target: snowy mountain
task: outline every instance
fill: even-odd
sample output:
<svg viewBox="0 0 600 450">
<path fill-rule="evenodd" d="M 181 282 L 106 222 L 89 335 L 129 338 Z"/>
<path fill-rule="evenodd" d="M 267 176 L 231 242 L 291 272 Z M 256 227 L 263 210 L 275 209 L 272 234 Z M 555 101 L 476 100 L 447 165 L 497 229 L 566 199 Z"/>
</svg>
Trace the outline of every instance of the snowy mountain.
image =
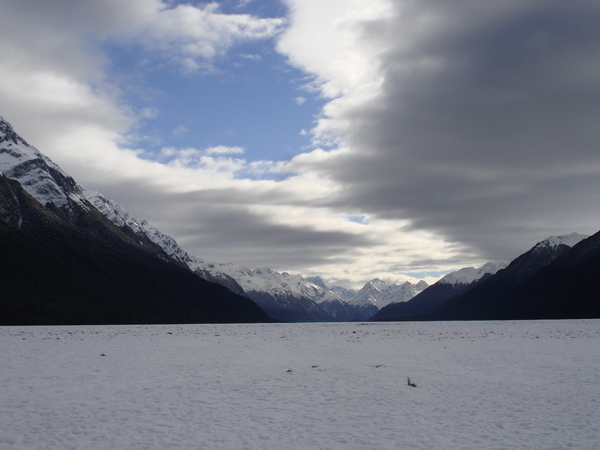
<svg viewBox="0 0 600 450">
<path fill-rule="evenodd" d="M 305 278 L 305 279 L 322 288 L 326 294 L 322 297 L 316 300 L 324 310 L 338 321 L 356 321 L 365 319 L 361 308 L 351 304 L 348 302 L 356 295 L 356 291 L 339 286 L 333 285 L 329 285 L 319 276 Z"/>
<path fill-rule="evenodd" d="M 253 322 L 270 320 L 256 304 L 214 283 L 210 283 L 193 274 L 183 263 L 172 258 L 147 235 L 131 228 L 132 221 L 116 226 L 85 197 L 86 190 L 49 159 L 16 134 L 9 123 L 0 118 L 0 241 L 2 252 L 0 263 L 0 324 L 60 324 L 239 322 Z"/>
<path fill-rule="evenodd" d="M 333 285 L 328 288 L 333 292 L 337 294 L 346 302 L 347 302 L 355 296 L 357 291 L 353 290 L 355 289 L 350 289 L 342 287 L 342 286 Z"/>
<path fill-rule="evenodd" d="M 315 284 L 298 275 L 276 272 L 269 269 L 252 269 L 231 263 L 221 263 L 207 262 L 184 251 L 174 239 L 151 226 L 148 222 L 135 219 L 122 207 L 99 193 L 80 186 L 58 166 L 16 134 L 8 123 L 2 120 L 0 126 L 5 144 L 0 157 L 0 170 L 8 177 L 18 180 L 27 191 L 42 204 L 63 215 L 72 213 L 77 206 L 87 210 L 95 208 L 114 224 L 120 231 L 137 244 L 144 247 L 163 260 L 172 262 L 189 269 L 203 279 L 223 285 L 233 292 L 250 298 L 273 318 L 288 321 L 340 321 L 365 319 L 378 309 L 370 304 L 357 307 L 349 304 L 343 297 L 348 298 L 354 292 L 338 287 L 332 289 Z M 392 301 L 393 296 L 391 292 L 385 301 Z M 404 298 L 405 293 L 397 292 L 396 296 Z"/>
<path fill-rule="evenodd" d="M 502 279 L 506 285 L 515 285 L 520 283 L 551 263 L 557 258 L 567 252 L 575 245 L 582 240 L 589 236 L 573 233 L 572 234 L 560 236 L 551 236 L 539 242 L 528 251 L 521 255 L 510 263 L 504 270 L 498 273 L 496 279 Z"/>
<path fill-rule="evenodd" d="M 357 292 L 337 286 L 329 286 L 319 277 L 309 279 L 268 269 L 252 269 L 231 263 L 210 263 L 185 252 L 174 239 L 153 227 L 146 221 L 138 221 L 117 204 L 98 193 L 82 187 L 58 166 L 15 133 L 10 125 L 0 117 L 0 241 L 4 247 L 0 269 L 0 323 L 141 323 L 263 321 L 271 318 L 287 321 L 336 321 L 365 320 L 377 313 L 376 318 L 399 318 L 425 314 L 438 318 L 509 317 L 524 309 L 515 306 L 514 299 L 522 299 L 527 288 L 539 293 L 541 280 L 555 289 L 545 293 L 549 299 L 560 293 L 568 297 L 568 289 L 556 284 L 563 272 L 571 275 L 573 293 L 586 288 L 579 298 L 586 299 L 594 284 L 586 277 L 578 283 L 576 268 L 583 267 L 594 274 L 598 239 L 593 241 L 575 233 L 545 239 L 505 267 L 506 263 L 489 263 L 479 268 L 465 268 L 448 275 L 429 288 L 425 282 L 390 284 L 378 279 L 372 280 Z M 587 318 L 593 308 L 586 304 L 577 309 Z M 497 306 L 507 297 L 510 308 Z M 560 316 L 557 305 L 552 314 Z M 527 314 L 535 314 L 529 306 Z"/>
<path fill-rule="evenodd" d="M 572 234 L 557 236 L 551 236 L 539 242 L 534 246 L 532 250 L 537 251 L 541 251 L 548 248 L 555 249 L 562 245 L 565 245 L 569 247 L 572 247 L 584 239 L 588 238 L 589 236 L 576 233 L 570 233 Z"/>
<path fill-rule="evenodd" d="M 505 268 L 509 263 L 505 261 L 500 261 L 498 262 L 489 262 L 478 268 L 469 267 L 460 269 L 450 273 L 443 277 L 438 282 L 442 284 L 461 285 L 469 285 L 475 281 L 479 280 L 486 275 L 493 275 L 499 270 Z"/>
<path fill-rule="evenodd" d="M 399 285 L 395 284 L 390 284 L 377 278 L 366 283 L 348 302 L 360 311 L 360 320 L 366 320 L 372 317 L 382 308 L 393 303 L 399 303 L 408 301 L 428 287 L 427 283 L 423 281 L 414 284 L 406 282 Z"/>
<path fill-rule="evenodd" d="M 232 263 L 224 263 L 208 262 L 188 254 L 169 236 L 157 230 L 144 221 L 139 221 L 132 217 L 119 205 L 96 192 L 84 190 L 83 195 L 110 220 L 119 227 L 126 226 L 140 236 L 147 237 L 162 248 L 169 256 L 187 266 L 195 273 L 206 280 L 218 283 L 241 295 L 245 295 L 257 303 L 271 317 L 278 320 L 299 322 L 312 321 L 335 321 L 366 320 L 376 313 L 381 305 L 385 306 L 390 303 L 407 301 L 427 287 L 425 281 L 414 284 L 407 282 L 401 285 L 390 284 L 377 279 L 368 282 L 358 293 L 338 286 L 328 287 L 320 277 L 310 280 L 298 275 L 277 272 L 269 269 L 252 269 Z"/>
<path fill-rule="evenodd" d="M 364 285 L 349 302 L 350 304 L 361 307 L 374 306 L 376 307 L 376 302 L 379 297 L 390 285 L 386 282 L 377 278 L 375 278 Z"/>
<path fill-rule="evenodd" d="M 269 269 L 252 269 L 232 263 L 222 263 L 208 262 L 189 254 L 178 245 L 174 239 L 153 227 L 146 221 L 139 221 L 131 216 L 119 205 L 96 192 L 84 189 L 83 194 L 92 204 L 117 226 L 131 230 L 138 239 L 148 238 L 163 249 L 169 256 L 187 267 L 203 279 L 220 284 L 241 295 L 247 296 L 260 306 L 273 319 L 296 322 L 315 321 L 330 321 L 351 320 L 352 316 L 347 305 L 338 294 L 307 281 L 302 276 L 276 272 Z"/>
<path fill-rule="evenodd" d="M 413 284 L 407 281 L 399 285 L 395 284 L 389 285 L 376 300 L 375 305 L 380 309 L 388 305 L 396 303 L 406 302 L 410 300 L 429 286 L 426 282 L 421 280 L 417 283 Z"/>
<path fill-rule="evenodd" d="M 355 296 L 357 292 L 353 289 L 343 288 L 345 287 L 334 285 L 329 285 L 319 276 L 315 276 L 311 277 L 306 277 L 306 280 L 322 288 L 333 292 L 341 297 L 341 299 L 347 302 Z"/>
<path fill-rule="evenodd" d="M 500 270 L 507 266 L 507 262 L 501 261 L 499 262 L 490 262 L 478 268 L 469 267 L 460 269 L 450 273 L 443 277 L 439 281 L 423 290 L 408 301 L 403 303 L 390 304 L 384 307 L 373 316 L 373 320 L 396 320 L 409 317 L 420 316 L 432 313 L 436 311 L 447 301 L 464 293 Z"/>
<path fill-rule="evenodd" d="M 449 318 L 456 319 L 501 317 L 501 313 L 507 318 L 516 317 L 519 307 L 513 305 L 510 310 L 503 306 L 511 302 L 515 292 L 527 280 L 554 261 L 570 251 L 572 247 L 588 236 L 575 233 L 566 235 L 549 237 L 539 242 L 527 252 L 517 258 L 509 264 L 505 262 L 488 263 L 479 268 L 464 268 L 447 275 L 407 303 L 387 306 L 374 315 L 373 320 L 402 320 L 412 318 Z"/>
<path fill-rule="evenodd" d="M 393 303 L 404 302 L 409 300 L 428 287 L 427 283 L 423 281 L 413 284 L 407 281 L 401 284 L 390 284 L 377 278 L 366 283 L 349 302 L 354 305 L 361 306 L 367 306 L 372 305 L 379 309 Z"/>
<path fill-rule="evenodd" d="M 286 272 L 280 273 L 267 268 L 261 269 L 252 269 L 231 263 L 209 263 L 199 260 L 190 267 L 198 274 L 208 274 L 215 278 L 226 276 L 236 281 L 241 287 L 247 296 L 253 300 L 274 319 L 298 322 L 335 320 L 324 309 L 319 306 L 320 302 L 329 298 L 340 298 L 334 294 L 307 281 L 301 275 L 292 275 Z"/>
<path fill-rule="evenodd" d="M 588 289 L 596 289 L 600 280 L 597 275 L 591 276 L 586 271 L 593 272 L 600 269 L 591 263 L 590 268 L 576 268 L 590 260 L 600 259 L 600 251 L 590 243 L 600 240 L 595 234 L 594 239 L 575 233 L 567 235 L 550 237 L 539 242 L 528 251 L 514 260 L 506 267 L 462 295 L 454 298 L 445 303 L 433 316 L 443 319 L 553 318 L 576 317 L 574 310 L 591 311 L 593 307 L 575 307 L 590 293 L 575 294 L 582 285 Z M 574 257 L 579 254 L 586 254 L 584 263 L 578 262 Z M 594 301 L 598 305 L 597 296 L 593 294 Z M 562 293 L 560 298 L 556 298 L 558 292 Z M 566 281 L 571 277 L 571 282 Z"/>
<path fill-rule="evenodd" d="M 11 125 L 0 116 L 0 143 L 2 147 L 0 151 L 0 172 L 9 178 L 18 180 L 23 188 L 43 205 L 55 208 L 62 208 L 66 211 L 71 211 L 73 202 L 81 207 L 88 208 L 82 194 L 82 188 L 67 174 L 61 168 L 15 133 Z"/>
</svg>

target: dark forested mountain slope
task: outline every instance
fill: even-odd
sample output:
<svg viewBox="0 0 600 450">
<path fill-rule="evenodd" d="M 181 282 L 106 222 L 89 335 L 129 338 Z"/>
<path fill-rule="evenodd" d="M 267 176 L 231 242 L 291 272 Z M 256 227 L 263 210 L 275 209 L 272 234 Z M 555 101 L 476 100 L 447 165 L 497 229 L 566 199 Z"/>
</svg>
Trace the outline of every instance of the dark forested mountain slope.
<svg viewBox="0 0 600 450">
<path fill-rule="evenodd" d="M 448 301 L 432 318 L 444 320 L 449 319 L 469 320 L 474 319 L 547 319 L 580 318 L 600 318 L 600 232 L 570 247 L 562 244 L 555 247 L 538 248 L 538 246 L 515 260 L 505 269 L 463 295 Z"/>
<path fill-rule="evenodd" d="M 435 312 L 445 303 L 452 298 L 459 296 L 481 283 L 498 271 L 506 266 L 507 262 L 502 261 L 494 263 L 490 262 L 478 268 L 469 267 L 458 270 L 447 275 L 434 284 L 430 286 L 408 301 L 400 303 L 393 303 L 384 307 L 373 316 L 372 320 L 380 321 L 387 320 L 397 320 L 404 319 L 416 316 L 421 316 Z"/>
<path fill-rule="evenodd" d="M 118 228 L 81 195 L 81 188 L 57 166 L 15 134 L 10 126 L 0 118 L 0 271 L 0 324 L 77 324 L 243 322 L 270 321 L 265 313 L 251 300 L 233 293 L 222 286 L 202 280 L 182 264 L 169 257 L 158 245 L 123 228 Z"/>
</svg>

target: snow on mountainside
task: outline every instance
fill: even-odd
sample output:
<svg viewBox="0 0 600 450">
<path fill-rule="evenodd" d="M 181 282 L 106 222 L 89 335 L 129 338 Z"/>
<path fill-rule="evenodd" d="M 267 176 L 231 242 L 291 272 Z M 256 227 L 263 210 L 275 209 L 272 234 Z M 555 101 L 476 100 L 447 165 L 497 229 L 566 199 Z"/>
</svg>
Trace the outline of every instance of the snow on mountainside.
<svg viewBox="0 0 600 450">
<path fill-rule="evenodd" d="M 61 168 L 15 133 L 11 125 L 0 116 L 0 158 L 0 172 L 10 178 L 18 180 L 25 190 L 43 205 L 51 204 L 61 208 L 70 209 L 70 200 L 87 209 L 82 192 L 82 188 L 67 174 Z"/>
<path fill-rule="evenodd" d="M 275 296 L 285 296 L 304 297 L 312 300 L 317 298 L 321 290 L 323 289 L 307 281 L 301 275 L 291 275 L 285 272 L 280 273 L 267 268 L 257 269 L 252 269 L 232 263 L 208 263 L 198 259 L 191 267 L 193 271 L 204 270 L 214 275 L 221 274 L 225 274 L 235 279 L 246 292 L 265 292 Z"/>
<path fill-rule="evenodd" d="M 333 292 L 339 296 L 344 302 L 348 302 L 356 295 L 357 291 L 339 286 L 335 285 L 329 285 L 319 276 L 315 276 L 311 277 L 306 277 L 305 279 L 326 290 Z"/>
<path fill-rule="evenodd" d="M 374 316 L 380 309 L 388 305 L 398 303 L 403 303 L 408 301 L 428 287 L 426 281 L 421 281 L 416 284 L 406 282 L 399 285 L 395 284 L 390 284 L 377 278 L 368 282 L 358 291 L 354 297 L 349 300 L 349 303 L 360 311 L 359 320 L 367 320 Z"/>
<path fill-rule="evenodd" d="M 346 302 L 347 302 L 356 295 L 357 290 L 356 292 L 354 289 L 350 289 L 342 287 L 342 286 L 333 285 L 328 287 L 331 291 L 337 294 Z"/>
<path fill-rule="evenodd" d="M 438 282 L 444 284 L 470 284 L 480 279 L 487 274 L 491 275 L 504 268 L 509 264 L 505 261 L 500 261 L 498 262 L 489 262 L 478 268 L 468 267 L 457 270 L 448 274 L 439 280 Z"/>
<path fill-rule="evenodd" d="M 85 188 L 79 185 L 57 165 L 15 133 L 11 125 L 0 117 L 0 172 L 10 178 L 17 180 L 25 190 L 43 205 L 57 208 L 68 213 L 72 211 L 73 202 L 87 210 L 93 206 L 131 238 L 141 244 L 150 242 L 161 247 L 174 262 L 190 269 L 202 278 L 224 285 L 234 292 L 251 298 L 258 303 L 262 302 L 270 305 L 281 303 L 277 307 L 297 310 L 292 316 L 286 316 L 285 320 L 327 320 L 332 317 L 316 304 L 323 302 L 342 301 L 339 295 L 310 283 L 298 275 L 281 274 L 267 269 L 252 270 L 238 265 L 209 263 L 188 254 L 177 243 L 174 239 L 153 227 L 146 221 L 139 221 L 130 215 L 125 209 L 97 192 Z M 302 316 L 302 309 L 312 311 L 306 317 Z"/>
<path fill-rule="evenodd" d="M 318 286 L 306 280 L 302 276 L 276 272 L 269 269 L 252 269 L 232 263 L 221 263 L 209 262 L 189 254 L 182 249 L 173 238 L 152 227 L 147 221 L 137 221 L 119 205 L 94 191 L 83 190 L 89 201 L 117 226 L 122 227 L 127 226 L 137 234 L 143 234 L 163 249 L 172 258 L 185 265 L 202 278 L 221 284 L 234 292 L 251 298 L 273 317 L 282 320 L 319 320 L 334 319 L 339 316 L 334 312 L 332 316 L 316 305 L 325 302 L 343 302 L 340 296 L 329 290 Z M 282 312 L 281 310 L 296 309 L 296 313 Z M 307 317 L 302 311 L 307 309 L 312 311 Z"/>
<path fill-rule="evenodd" d="M 268 321 L 267 315 L 249 299 L 241 297 L 220 286 L 202 280 L 169 256 L 146 235 L 128 227 L 116 228 L 84 195 L 85 190 L 58 166 L 15 133 L 10 125 L 2 119 L 0 126 L 0 227 L 3 252 L 0 286 L 0 322 L 5 325 L 28 324 L 181 323 Z"/>
<path fill-rule="evenodd" d="M 352 305 L 364 307 L 369 306 L 373 306 L 378 309 L 392 303 L 404 302 L 409 300 L 429 286 L 424 280 L 414 284 L 407 281 L 399 285 L 395 284 L 390 284 L 377 278 L 365 284 L 349 302 Z"/>
<path fill-rule="evenodd" d="M 572 234 L 557 236 L 551 236 L 537 243 L 532 249 L 555 248 L 561 245 L 565 245 L 571 248 L 582 240 L 588 238 L 589 236 L 576 233 L 570 233 Z"/>
<path fill-rule="evenodd" d="M 447 302 L 431 317 L 436 320 L 488 320 L 511 319 L 546 319 L 598 317 L 597 282 L 600 271 L 600 246 L 595 246 L 599 233 L 590 238 L 574 233 L 563 236 L 553 236 L 539 242 L 535 246 L 512 261 L 509 265 L 466 293 Z M 577 257 L 582 254 L 586 254 L 583 259 Z"/>
<path fill-rule="evenodd" d="M 500 270 L 506 268 L 509 263 L 505 261 L 500 261 L 496 262 L 489 262 L 477 269 L 472 267 L 463 268 L 448 274 L 439 280 L 439 283 L 448 284 L 470 284 L 486 275 L 493 275 Z M 537 243 L 530 251 L 534 254 L 544 252 L 552 252 L 561 245 L 571 247 L 578 243 L 589 236 L 576 233 L 558 236 L 551 236 Z"/>
<path fill-rule="evenodd" d="M 267 268 L 252 269 L 232 263 L 211 263 L 196 259 L 190 266 L 194 272 L 204 277 L 212 277 L 217 280 L 224 277 L 235 280 L 248 297 L 255 301 L 260 306 L 272 317 L 281 320 L 305 321 L 322 320 L 350 320 L 354 318 L 340 312 L 346 309 L 347 304 L 343 301 L 339 295 L 326 288 L 321 287 L 305 279 L 300 275 L 292 275 L 286 272 L 280 273 Z"/>
<path fill-rule="evenodd" d="M 172 258 L 181 264 L 188 266 L 193 259 L 178 245 L 174 239 L 153 227 L 146 221 L 138 221 L 129 214 L 126 210 L 116 203 L 108 199 L 98 192 L 83 188 L 82 193 L 89 202 L 96 207 L 99 211 L 119 228 L 129 227 L 135 235 L 143 235 L 159 246 Z"/>
<path fill-rule="evenodd" d="M 208 262 L 187 253 L 169 236 L 159 231 L 144 221 L 137 221 L 116 203 L 93 191 L 83 190 L 88 200 L 116 225 L 120 227 L 127 226 L 136 233 L 145 235 L 162 248 L 174 259 L 187 266 L 200 277 L 223 285 L 235 292 L 249 297 L 265 310 L 271 317 L 282 320 L 306 321 L 311 320 L 363 320 L 371 316 L 378 309 L 375 305 L 377 299 L 357 308 L 346 301 L 341 294 L 318 282 L 314 283 L 298 275 L 277 272 L 267 268 L 252 269 L 233 263 L 224 263 Z M 404 301 L 415 294 L 417 288 L 406 286 L 395 293 L 390 293 L 385 301 Z M 381 282 L 385 290 L 396 286 Z M 345 289 L 342 293 L 349 297 L 354 292 Z M 371 286 L 377 285 L 378 281 L 372 281 Z M 362 310 L 368 306 L 368 312 Z"/>
<path fill-rule="evenodd" d="M 395 303 L 405 302 L 411 299 L 428 287 L 428 284 L 424 281 L 420 281 L 414 285 L 408 281 L 399 285 L 395 284 L 390 285 L 387 289 L 383 291 L 376 301 L 375 305 L 380 309 L 390 304 Z"/>
<path fill-rule="evenodd" d="M 381 308 L 373 317 L 374 320 L 399 320 L 403 318 L 421 315 L 428 314 L 433 312 L 450 299 L 462 294 L 472 288 L 485 279 L 507 266 L 507 262 L 502 261 L 498 262 L 490 262 L 476 269 L 472 267 L 463 268 L 448 274 L 431 286 L 427 287 L 406 302 L 389 304 Z"/>
<path fill-rule="evenodd" d="M 377 298 L 389 287 L 388 283 L 382 280 L 375 278 L 364 285 L 349 302 L 349 303 L 353 305 L 362 307 L 371 306 L 376 306 Z"/>
</svg>

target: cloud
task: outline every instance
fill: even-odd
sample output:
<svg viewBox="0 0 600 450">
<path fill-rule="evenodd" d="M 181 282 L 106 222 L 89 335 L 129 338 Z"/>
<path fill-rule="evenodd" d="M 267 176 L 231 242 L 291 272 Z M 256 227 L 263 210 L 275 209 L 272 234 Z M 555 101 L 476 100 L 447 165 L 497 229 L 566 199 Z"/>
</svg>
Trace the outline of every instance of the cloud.
<svg viewBox="0 0 600 450">
<path fill-rule="evenodd" d="M 261 19 L 247 14 L 222 14 L 215 2 L 197 6 L 185 5 L 169 6 L 169 2 L 158 0 L 108 0 L 100 2 L 89 0 L 76 1 L 60 0 L 49 2 L 42 0 L 23 2 L 16 0 L 4 0 L 0 17 L 0 72 L 3 82 L 0 88 L 0 98 L 4 112 L 13 122 L 22 124 L 20 129 L 34 141 L 44 142 L 51 130 L 64 130 L 89 125 L 105 130 L 107 139 L 120 141 L 137 121 L 157 115 L 156 110 L 146 109 L 137 110 L 133 105 L 122 103 L 123 89 L 135 89 L 135 85 L 120 86 L 109 78 L 111 64 L 104 50 L 105 46 L 141 46 L 144 50 L 139 59 L 145 63 L 170 64 L 184 71 L 212 70 L 213 59 L 225 52 L 235 43 L 274 37 L 286 23 L 280 18 Z"/>
<path fill-rule="evenodd" d="M 30 142 L 47 154 L 81 183 L 121 203 L 127 210 L 175 237 L 191 253 L 209 260 L 270 267 L 354 283 L 420 272 L 439 272 L 485 263 L 487 259 L 510 259 L 551 233 L 596 232 L 600 167 L 598 148 L 599 99 L 596 86 L 599 75 L 598 7 L 594 2 L 476 1 L 288 0 L 289 17 L 284 20 L 221 13 L 215 4 L 176 5 L 158 0 L 4 1 L 0 24 L 0 112 Z M 305 88 L 317 90 L 326 103 L 311 131 L 314 148 L 285 161 L 247 161 L 242 147 L 174 148 L 166 140 L 160 155 L 150 155 L 142 146 L 152 137 L 136 135 L 140 121 L 157 119 L 157 108 L 140 109 L 125 101 L 124 91 L 134 87 L 113 80 L 107 45 L 135 47 L 142 63 L 167 65 L 196 77 L 218 68 L 219 56 L 245 40 L 271 39 L 277 36 L 277 50 L 287 55 L 290 64 L 306 73 Z"/>
<path fill-rule="evenodd" d="M 169 8 L 161 4 L 158 10 L 136 29 L 127 32 L 135 40 L 151 51 L 160 50 L 161 55 L 180 65 L 188 72 L 195 72 L 203 67 L 211 68 L 210 62 L 214 57 L 224 53 L 237 41 L 264 39 L 275 35 L 281 30 L 285 22 L 282 18 L 259 18 L 246 14 L 224 14 L 219 12 L 219 5 L 215 2 L 196 6 L 182 4 Z"/>
<path fill-rule="evenodd" d="M 386 266 L 399 260 L 423 259 L 434 254 L 441 261 L 460 253 L 467 259 L 473 255 L 426 234 L 419 236 L 406 232 L 399 223 L 371 218 L 368 226 L 352 221 L 351 217 L 364 215 L 361 209 L 336 203 L 344 186 L 305 167 L 321 159 L 325 163 L 332 153 L 317 152 L 297 157 L 295 166 L 285 161 L 245 161 L 241 147 L 217 147 L 206 149 L 164 147 L 158 156 L 149 154 L 142 145 L 153 137 L 136 135 L 138 122 L 157 118 L 156 107 L 136 109 L 135 105 L 124 103 L 122 90 L 135 89 L 132 83 L 120 85 L 110 77 L 110 62 L 104 44 L 142 46 L 141 58 L 180 69 L 188 63 L 188 70 L 205 69 L 237 41 L 275 36 L 285 20 L 264 21 L 253 17 L 220 14 L 214 5 L 171 7 L 158 0 L 130 1 L 63 1 L 4 2 L 0 22 L 0 72 L 5 82 L 0 85 L 2 113 L 26 139 L 57 162 L 79 182 L 119 202 L 136 217 L 146 219 L 181 242 L 189 252 L 209 260 L 261 266 L 343 279 L 345 271 L 352 274 L 345 281 L 360 283 L 376 276 L 391 276 Z M 341 76 L 330 83 L 326 76 L 314 77 L 314 85 L 332 95 L 345 94 L 333 101 L 345 102 L 352 87 L 372 71 L 362 64 L 373 60 L 357 38 L 350 42 L 336 36 L 334 26 L 331 45 L 324 46 L 334 52 L 342 51 L 352 59 L 355 75 L 347 79 L 341 59 L 334 59 L 330 73 Z M 361 17 L 369 18 L 374 2 L 350 3 L 347 13 L 343 2 L 333 2 L 327 5 L 328 18 L 354 33 L 361 32 Z M 302 46 L 302 29 L 318 30 L 320 25 L 308 23 L 290 26 L 288 37 L 295 39 L 293 60 L 308 54 Z M 362 56 L 353 58 L 353 46 L 357 46 Z M 331 58 L 313 50 L 324 63 Z M 313 46 L 319 41 L 307 40 L 304 45 Z M 344 17 L 336 22 L 336 13 Z M 302 14 L 305 21 L 312 15 Z M 186 132 L 183 127 L 173 132 Z"/>
<path fill-rule="evenodd" d="M 243 147 L 235 146 L 237 147 L 217 146 L 216 147 L 212 147 L 205 150 L 206 154 L 210 155 L 217 154 L 221 155 L 226 154 L 243 154 L 245 150 L 244 149 Z"/>
<path fill-rule="evenodd" d="M 288 56 L 290 63 L 315 76 L 311 86 L 318 88 L 325 97 L 333 98 L 346 94 L 359 85 L 365 85 L 377 80 L 377 71 L 376 56 L 371 53 L 374 49 L 370 41 L 361 39 L 364 27 L 372 21 L 387 16 L 391 11 L 391 2 L 384 0 L 374 0 L 367 2 L 360 0 L 331 0 L 327 2 L 295 0 L 286 1 L 290 11 L 291 26 L 286 29 L 278 43 L 277 49 Z"/>
<path fill-rule="evenodd" d="M 300 105 L 304 104 L 306 102 L 306 98 L 301 96 L 299 96 L 294 99 L 297 104 Z"/>
<path fill-rule="evenodd" d="M 369 61 L 370 69 L 354 80 L 338 72 L 323 53 L 319 59 L 296 49 L 300 38 L 287 31 L 279 48 L 293 54 L 292 62 L 322 79 L 323 96 L 333 91 L 341 95 L 329 103 L 313 132 L 318 143 L 334 144 L 335 151 L 318 150 L 298 157 L 290 164 L 298 170 L 316 171 L 345 187 L 333 202 L 385 220 L 406 220 L 411 230 L 428 230 L 443 238 L 474 249 L 485 258 L 511 259 L 547 235 L 576 231 L 592 233 L 600 229 L 598 218 L 600 183 L 600 92 L 596 86 L 600 75 L 600 7 L 596 2 L 525 1 L 430 1 L 418 2 L 395 2 L 392 13 L 371 23 L 346 24 L 354 37 L 379 49 L 367 54 L 349 55 L 346 61 L 343 51 L 329 54 L 352 72 L 353 61 Z M 298 16 L 304 2 L 294 2 Z"/>
</svg>

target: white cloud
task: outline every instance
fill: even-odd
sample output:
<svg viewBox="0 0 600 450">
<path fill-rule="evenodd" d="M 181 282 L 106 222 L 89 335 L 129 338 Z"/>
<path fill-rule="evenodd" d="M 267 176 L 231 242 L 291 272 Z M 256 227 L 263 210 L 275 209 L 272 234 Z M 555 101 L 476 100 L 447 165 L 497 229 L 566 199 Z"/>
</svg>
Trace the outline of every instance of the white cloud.
<svg viewBox="0 0 600 450">
<path fill-rule="evenodd" d="M 348 202 L 349 190 L 370 193 L 381 175 L 377 172 L 366 178 L 361 167 L 352 166 L 343 182 L 333 176 L 345 168 L 344 157 L 363 152 L 366 158 L 383 155 L 347 139 L 354 125 L 359 133 L 366 105 L 375 106 L 385 84 L 385 56 L 395 44 L 382 29 L 393 17 L 395 1 L 291 0 L 289 24 L 276 47 L 288 56 L 290 63 L 312 76 L 311 86 L 329 100 L 312 131 L 318 148 L 287 161 L 245 161 L 243 147 L 218 146 L 207 149 L 165 147 L 154 159 L 126 138 L 139 120 L 156 118 L 157 109 L 138 110 L 122 102 L 121 88 L 106 80 L 107 56 L 101 51 L 103 43 L 143 45 L 146 59 L 190 72 L 212 70 L 216 60 L 237 42 L 273 37 L 282 30 L 286 21 L 220 13 L 215 4 L 174 6 L 158 0 L 5 1 L 0 18 L 0 112 L 27 139 L 85 185 L 115 199 L 140 219 L 145 218 L 179 240 L 189 251 L 209 260 L 234 261 L 247 264 L 363 282 L 375 276 L 387 278 L 423 269 L 443 270 L 484 263 L 468 247 L 444 240 L 436 232 L 415 232 L 405 216 L 385 217 L 377 213 L 390 207 L 390 202 Z M 348 217 L 367 215 L 366 223 L 357 223 Z M 144 144 L 141 136 L 136 145 Z"/>
<path fill-rule="evenodd" d="M 290 25 L 280 37 L 277 46 L 278 50 L 288 56 L 289 63 L 314 76 L 313 80 L 305 85 L 308 90 L 317 91 L 324 97 L 331 100 L 325 105 L 316 127 L 312 130 L 315 145 L 328 146 L 338 146 L 348 124 L 342 118 L 344 112 L 375 97 L 379 93 L 383 79 L 380 72 L 379 56 L 389 48 L 385 41 L 369 36 L 369 25 L 390 17 L 393 13 L 393 3 L 389 0 L 375 0 L 367 2 L 359 0 L 334 0 L 326 2 L 315 0 L 286 0 L 291 12 Z"/>
<path fill-rule="evenodd" d="M 295 101 L 298 105 L 302 105 L 306 102 L 306 98 L 301 96 L 299 96 L 294 99 Z"/>
<path fill-rule="evenodd" d="M 245 59 L 257 61 L 262 59 L 262 56 L 259 54 L 241 54 L 240 56 Z"/>
<path fill-rule="evenodd" d="M 129 32 L 133 39 L 140 42 L 150 51 L 160 50 L 162 56 L 181 65 L 187 71 L 196 71 L 203 67 L 209 67 L 212 59 L 216 56 L 225 52 L 237 41 L 262 39 L 274 36 L 281 30 L 285 22 L 279 18 L 258 18 L 245 14 L 224 14 L 219 12 L 219 5 L 214 2 L 202 6 L 178 5 L 173 8 L 167 8 L 163 5 L 144 22 L 139 24 L 138 28 Z"/>
<path fill-rule="evenodd" d="M 390 15 L 392 11 L 392 3 L 388 0 L 374 0 L 367 2 L 360 0 L 332 0 L 325 2 L 314 0 L 286 0 L 291 12 L 290 20 L 291 26 L 287 28 L 278 43 L 278 49 L 289 57 L 290 63 L 316 76 L 316 83 L 324 96 L 331 98 L 346 94 L 360 86 L 379 82 L 377 55 L 382 50 L 363 38 L 365 25 L 374 20 L 379 20 Z"/>
<path fill-rule="evenodd" d="M 172 134 L 175 136 L 181 136 L 187 134 L 189 131 L 187 127 L 183 125 L 178 125 L 178 126 L 174 128 Z"/>
<path fill-rule="evenodd" d="M 583 1 L 563 2 L 511 1 L 501 2 L 448 0 L 360 2 L 289 0 L 291 25 L 281 37 L 278 49 L 289 56 L 291 63 L 315 76 L 311 87 L 330 99 L 312 131 L 316 150 L 293 158 L 288 170 L 316 171 L 346 187 L 334 203 L 365 212 L 381 220 L 408 221 L 407 230 L 427 229 L 451 242 L 460 242 L 491 259 L 510 259 L 547 235 L 573 232 L 593 233 L 598 229 L 597 219 L 600 158 L 598 149 L 600 106 L 594 77 L 599 77 L 600 33 L 595 21 L 600 11 L 597 3 Z"/>
<path fill-rule="evenodd" d="M 221 146 L 212 147 L 205 150 L 206 155 L 212 155 L 216 154 L 220 155 L 229 154 L 243 154 L 245 150 L 243 147 L 236 146 L 234 147 Z"/>
</svg>

